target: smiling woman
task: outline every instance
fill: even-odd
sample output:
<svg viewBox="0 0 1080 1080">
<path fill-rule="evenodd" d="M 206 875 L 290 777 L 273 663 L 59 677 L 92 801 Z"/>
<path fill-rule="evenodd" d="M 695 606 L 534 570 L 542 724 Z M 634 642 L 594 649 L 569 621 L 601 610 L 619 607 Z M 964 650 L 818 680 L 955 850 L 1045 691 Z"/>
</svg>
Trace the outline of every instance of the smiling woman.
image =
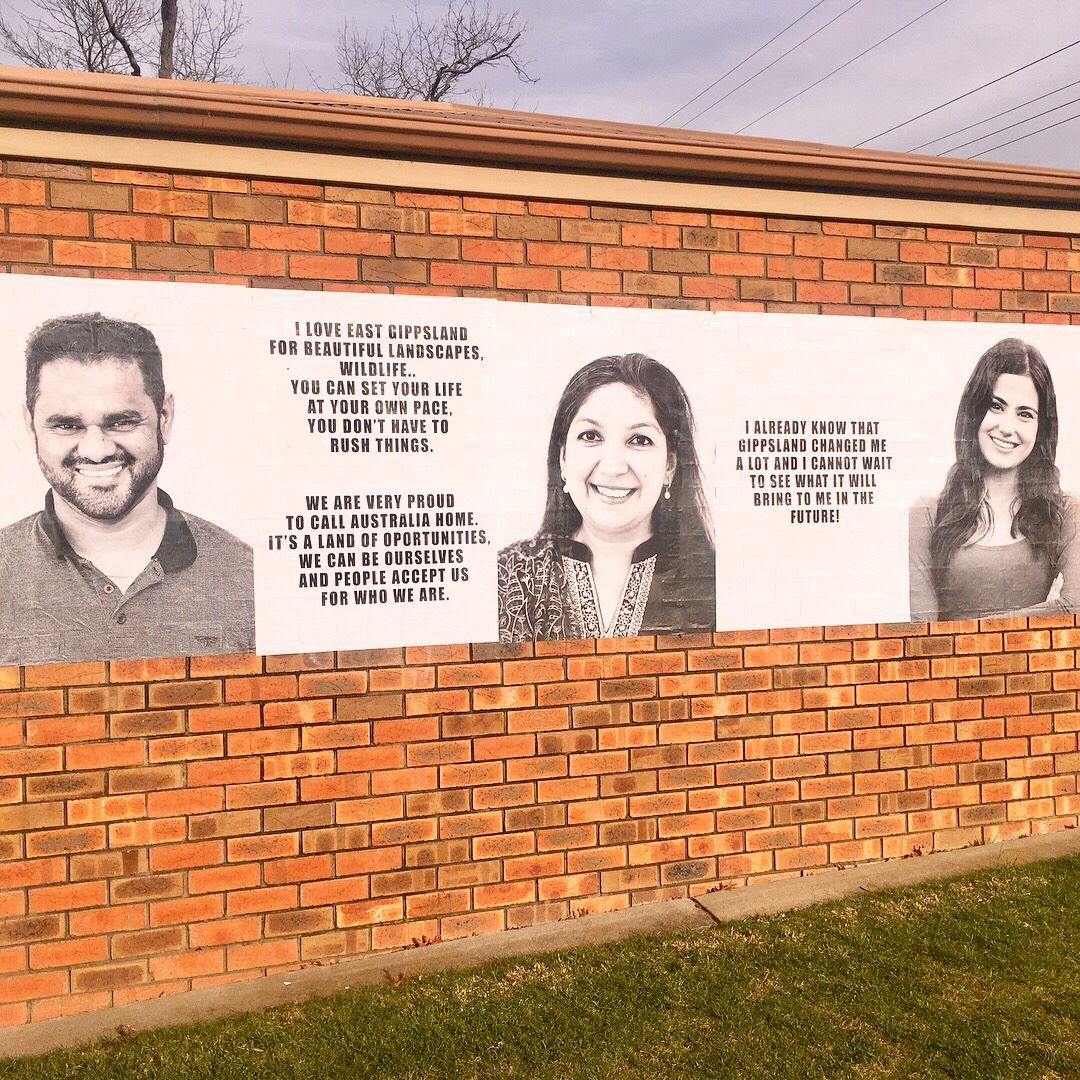
<svg viewBox="0 0 1080 1080">
<path fill-rule="evenodd" d="M 1058 421 L 1056 396 L 1050 372 L 1039 350 L 1015 337 L 998 342 L 980 358 L 962 393 L 954 429 L 956 459 L 939 497 L 919 500 L 910 512 L 909 529 L 911 617 L 916 621 L 976 618 L 1001 614 L 1026 616 L 1080 611 L 1080 534 L 1076 501 L 1061 491 L 1056 460 Z"/>
<path fill-rule="evenodd" d="M 642 353 L 598 358 L 580 369 L 567 384 L 556 410 L 547 453 L 548 491 L 544 518 L 538 533 L 499 552 L 499 613 L 501 641 L 632 636 L 645 633 L 706 631 L 715 626 L 715 557 L 694 434 L 692 410 L 682 385 L 667 367 Z"/>
</svg>

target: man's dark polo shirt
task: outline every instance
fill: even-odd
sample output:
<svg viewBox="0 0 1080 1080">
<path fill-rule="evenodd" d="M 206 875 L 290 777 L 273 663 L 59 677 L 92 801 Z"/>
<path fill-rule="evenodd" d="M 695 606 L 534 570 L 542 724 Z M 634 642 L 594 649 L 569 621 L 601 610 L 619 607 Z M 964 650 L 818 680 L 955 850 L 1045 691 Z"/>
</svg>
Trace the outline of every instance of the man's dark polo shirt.
<svg viewBox="0 0 1080 1080">
<path fill-rule="evenodd" d="M 124 592 L 70 547 L 58 523 L 50 490 L 43 510 L 0 530 L 0 663 L 23 664 L 118 658 L 150 658 L 250 651 L 254 645 L 253 558 L 251 549 L 228 532 L 200 518 L 175 509 L 170 498 L 159 490 L 159 502 L 168 514 L 163 539 L 150 563 Z"/>
</svg>

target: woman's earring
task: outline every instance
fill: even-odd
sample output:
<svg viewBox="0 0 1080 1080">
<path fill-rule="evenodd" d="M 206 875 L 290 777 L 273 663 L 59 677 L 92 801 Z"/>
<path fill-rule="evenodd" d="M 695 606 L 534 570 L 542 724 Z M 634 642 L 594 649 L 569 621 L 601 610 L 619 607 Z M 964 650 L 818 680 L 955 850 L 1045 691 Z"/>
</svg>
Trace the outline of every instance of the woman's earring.
<svg viewBox="0 0 1080 1080">
<path fill-rule="evenodd" d="M 670 500 L 670 495 L 671 485 L 670 481 L 665 484 L 664 492 L 664 496 L 665 500 Z"/>
</svg>

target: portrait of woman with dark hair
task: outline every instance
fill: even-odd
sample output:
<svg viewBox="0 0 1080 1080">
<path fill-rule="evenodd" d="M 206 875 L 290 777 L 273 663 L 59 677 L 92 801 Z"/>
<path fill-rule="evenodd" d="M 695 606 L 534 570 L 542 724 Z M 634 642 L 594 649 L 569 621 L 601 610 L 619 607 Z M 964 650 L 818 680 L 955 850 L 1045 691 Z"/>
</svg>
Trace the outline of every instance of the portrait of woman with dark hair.
<svg viewBox="0 0 1080 1080">
<path fill-rule="evenodd" d="M 715 559 L 709 512 L 696 448 L 692 409 L 681 383 L 665 365 L 641 353 L 596 358 L 571 377 L 556 408 L 547 451 L 547 500 L 542 522 L 536 535 L 501 550 L 498 561 L 500 640 L 504 642 L 634 636 L 639 634 L 711 631 L 715 623 Z"/>
<path fill-rule="evenodd" d="M 1076 502 L 1061 490 L 1056 460 L 1058 433 L 1057 403 L 1051 374 L 1039 350 L 1024 341 L 1010 337 L 995 344 L 981 356 L 962 393 L 954 426 L 955 458 L 939 497 L 921 499 L 911 509 L 909 523 L 910 590 L 911 619 L 917 621 L 970 619 L 998 615 L 1036 615 L 1080 611 L 1080 545 Z"/>
</svg>

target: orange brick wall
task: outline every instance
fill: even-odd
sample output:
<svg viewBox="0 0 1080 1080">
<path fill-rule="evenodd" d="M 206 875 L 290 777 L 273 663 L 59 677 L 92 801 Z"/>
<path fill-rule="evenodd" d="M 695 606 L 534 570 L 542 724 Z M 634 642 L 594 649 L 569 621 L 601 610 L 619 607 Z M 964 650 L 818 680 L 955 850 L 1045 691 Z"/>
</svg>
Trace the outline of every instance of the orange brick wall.
<svg viewBox="0 0 1080 1080">
<path fill-rule="evenodd" d="M 277 657 L 242 656 L 0 669 L 0 1024 L 16 1024 L 244 978 L 349 955 L 502 929 L 862 860 L 886 858 L 1077 825 L 1080 815 L 1076 652 L 1080 634 L 1071 618 L 935 625 L 855 626 L 593 642 L 504 646 L 482 644 Z M 1065 322 L 1080 319 L 1080 238 L 506 199 L 9 161 L 0 174 L 0 269 L 11 272 L 215 281 L 245 286 L 454 294 L 537 302 L 836 313 L 930 319 Z"/>
</svg>

